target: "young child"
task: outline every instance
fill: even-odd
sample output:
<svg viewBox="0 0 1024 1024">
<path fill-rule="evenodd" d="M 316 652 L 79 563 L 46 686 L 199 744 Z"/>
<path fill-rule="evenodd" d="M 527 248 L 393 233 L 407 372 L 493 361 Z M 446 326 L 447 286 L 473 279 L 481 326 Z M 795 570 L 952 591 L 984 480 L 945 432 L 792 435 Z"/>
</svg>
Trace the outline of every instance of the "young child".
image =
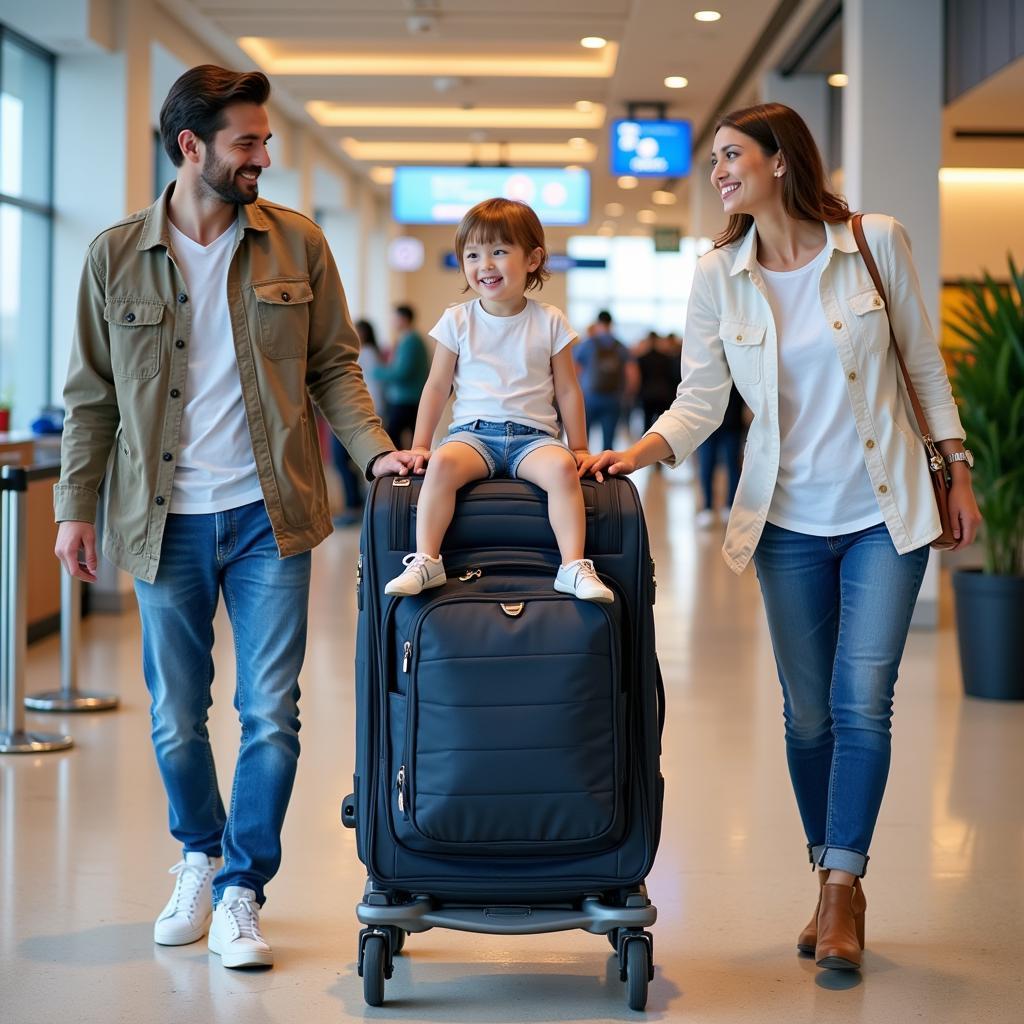
<svg viewBox="0 0 1024 1024">
<path fill-rule="evenodd" d="M 414 472 L 426 473 L 417 508 L 416 552 L 404 558 L 405 570 L 384 587 L 388 595 L 413 595 L 447 581 L 439 547 L 452 518 L 458 489 L 471 481 L 496 476 L 519 477 L 547 491 L 549 519 L 562 557 L 553 588 L 585 600 L 612 603 L 615 595 L 601 582 L 590 559 L 584 559 L 585 509 L 577 466 L 588 454 L 583 400 L 570 353 L 575 335 L 561 311 L 526 297 L 527 290 L 541 287 L 548 274 L 543 229 L 534 211 L 526 203 L 497 198 L 479 203 L 466 214 L 456 232 L 455 247 L 468 287 L 478 298 L 448 308 L 430 334 L 438 343 L 419 405 L 413 444 Z M 433 434 L 454 385 L 453 425 L 433 455 L 429 449 Z M 560 424 L 565 426 L 569 448 L 560 439 Z"/>
</svg>

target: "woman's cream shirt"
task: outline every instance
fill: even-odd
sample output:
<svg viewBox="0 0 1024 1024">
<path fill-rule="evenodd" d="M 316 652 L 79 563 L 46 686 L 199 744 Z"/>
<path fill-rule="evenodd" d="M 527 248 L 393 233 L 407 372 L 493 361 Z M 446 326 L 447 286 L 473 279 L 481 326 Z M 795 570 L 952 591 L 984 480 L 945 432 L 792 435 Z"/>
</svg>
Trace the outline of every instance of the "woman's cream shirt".
<svg viewBox="0 0 1024 1024">
<path fill-rule="evenodd" d="M 746 445 L 741 476 L 723 548 L 726 563 L 738 574 L 746 567 L 758 543 L 772 499 L 779 467 L 780 440 L 778 412 L 778 338 L 756 257 L 756 227 L 752 227 L 740 243 L 706 253 L 698 263 L 688 309 L 682 356 L 682 380 L 672 405 L 649 430 L 664 437 L 674 453 L 665 462 L 677 466 L 720 424 L 733 382 L 754 414 Z M 825 224 L 827 260 L 818 285 L 821 305 L 845 380 L 861 448 L 847 457 L 863 461 L 894 545 L 901 554 L 929 543 L 941 533 L 925 456 L 891 345 L 885 307 L 869 276 L 848 223 Z M 862 225 L 888 294 L 894 330 L 934 439 L 965 438 L 944 366 L 923 302 L 905 228 L 891 216 L 865 215 Z"/>
</svg>

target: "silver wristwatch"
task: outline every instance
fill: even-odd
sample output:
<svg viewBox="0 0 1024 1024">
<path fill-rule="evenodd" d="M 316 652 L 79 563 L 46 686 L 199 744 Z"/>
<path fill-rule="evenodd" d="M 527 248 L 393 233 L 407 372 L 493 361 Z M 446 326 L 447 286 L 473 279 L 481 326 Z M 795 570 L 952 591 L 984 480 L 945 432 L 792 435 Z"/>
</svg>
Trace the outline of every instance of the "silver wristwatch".
<svg viewBox="0 0 1024 1024">
<path fill-rule="evenodd" d="M 961 451 L 954 452 L 945 456 L 947 464 L 952 464 L 956 462 L 962 462 L 966 463 L 969 469 L 973 469 L 974 463 L 974 457 L 972 452 L 968 448 Z"/>
</svg>

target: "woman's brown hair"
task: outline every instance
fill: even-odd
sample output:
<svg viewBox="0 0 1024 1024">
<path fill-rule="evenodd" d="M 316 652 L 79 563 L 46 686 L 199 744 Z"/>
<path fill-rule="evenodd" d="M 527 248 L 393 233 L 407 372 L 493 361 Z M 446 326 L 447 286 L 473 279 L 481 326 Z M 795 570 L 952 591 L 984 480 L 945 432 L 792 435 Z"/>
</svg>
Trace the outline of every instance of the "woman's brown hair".
<svg viewBox="0 0 1024 1024">
<path fill-rule="evenodd" d="M 768 157 L 781 152 L 786 162 L 786 172 L 782 178 L 782 201 L 785 212 L 794 219 L 834 223 L 845 222 L 852 214 L 844 197 L 830 191 L 819 151 L 805 122 L 795 110 L 782 104 L 773 102 L 740 109 L 724 115 L 716 124 L 715 133 L 724 127 L 731 127 L 753 139 Z M 735 214 L 730 216 L 727 227 L 715 240 L 716 248 L 734 243 L 745 236 L 754 220 L 750 214 Z"/>
<path fill-rule="evenodd" d="M 472 243 L 487 245 L 499 242 L 513 243 L 520 246 L 527 256 L 537 248 L 542 249 L 544 254 L 538 267 L 527 274 L 526 291 L 541 287 L 550 274 L 547 268 L 547 252 L 542 225 L 534 210 L 524 202 L 502 198 L 493 198 L 479 203 L 467 212 L 458 227 L 455 238 L 455 253 L 459 267 L 463 268 L 463 254 L 467 245 Z M 462 291 L 469 291 L 468 283 Z"/>
</svg>

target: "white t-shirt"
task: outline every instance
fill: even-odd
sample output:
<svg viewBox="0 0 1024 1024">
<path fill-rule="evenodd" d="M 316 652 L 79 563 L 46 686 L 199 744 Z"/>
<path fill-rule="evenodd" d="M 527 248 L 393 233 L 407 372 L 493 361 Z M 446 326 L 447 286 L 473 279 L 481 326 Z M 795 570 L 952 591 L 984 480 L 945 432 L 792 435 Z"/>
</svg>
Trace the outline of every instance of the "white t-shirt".
<svg viewBox="0 0 1024 1024">
<path fill-rule="evenodd" d="M 454 380 L 453 425 L 477 420 L 510 421 L 536 427 L 556 437 L 561 429 L 556 408 L 551 361 L 555 355 L 575 340 L 576 334 L 561 311 L 550 305 L 529 299 L 521 313 L 506 317 L 492 315 L 484 310 L 479 299 L 448 307 L 429 333 L 435 340 L 458 356 Z"/>
<path fill-rule="evenodd" d="M 781 446 L 778 477 L 767 520 L 784 529 L 816 536 L 835 536 L 860 530 L 884 521 L 865 465 L 840 361 L 833 345 L 819 295 L 819 280 L 829 255 L 826 250 L 804 267 L 791 271 L 770 271 L 761 267 L 778 337 L 778 409 Z"/>
<path fill-rule="evenodd" d="M 179 449 L 173 478 L 170 512 L 189 514 L 217 513 L 257 501 L 263 497 L 257 474 L 246 418 L 227 302 L 227 273 L 234 249 L 235 224 L 207 246 L 203 247 L 170 224 L 175 260 L 186 282 L 192 316 Z"/>
</svg>

